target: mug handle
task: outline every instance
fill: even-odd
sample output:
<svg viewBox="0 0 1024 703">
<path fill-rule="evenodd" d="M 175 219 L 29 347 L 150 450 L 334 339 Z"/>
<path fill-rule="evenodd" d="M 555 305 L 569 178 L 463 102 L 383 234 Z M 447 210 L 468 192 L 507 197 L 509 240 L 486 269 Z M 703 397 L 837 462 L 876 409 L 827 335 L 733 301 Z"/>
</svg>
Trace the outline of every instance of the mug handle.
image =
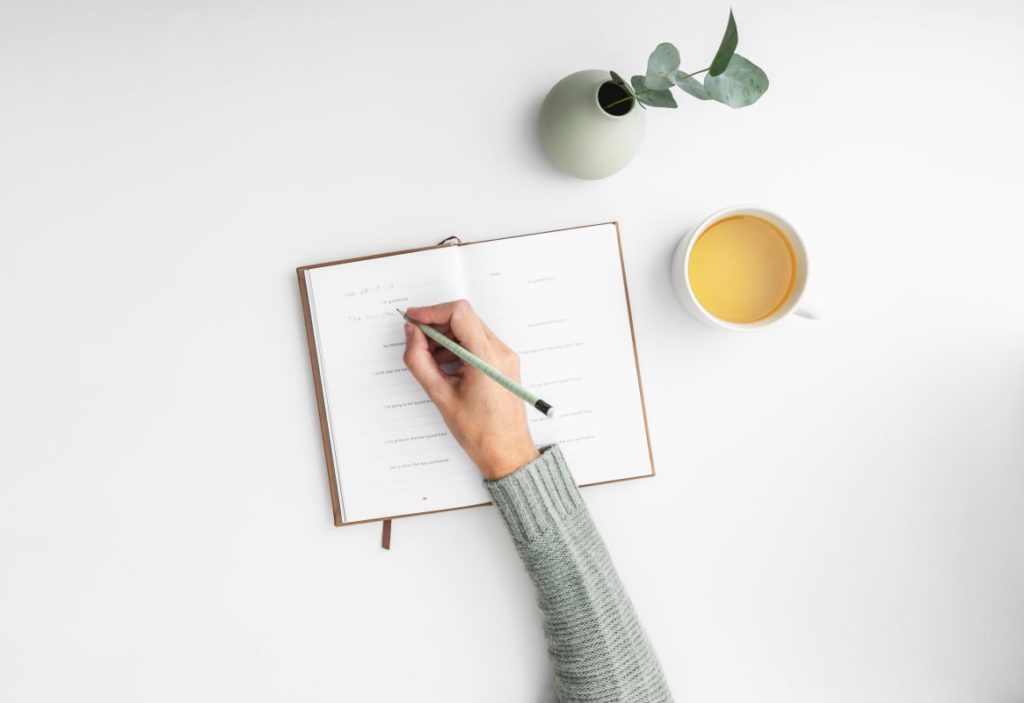
<svg viewBox="0 0 1024 703">
<path fill-rule="evenodd" d="M 823 314 L 821 309 L 814 305 L 805 303 L 792 310 L 794 315 L 810 320 L 819 320 Z"/>
</svg>

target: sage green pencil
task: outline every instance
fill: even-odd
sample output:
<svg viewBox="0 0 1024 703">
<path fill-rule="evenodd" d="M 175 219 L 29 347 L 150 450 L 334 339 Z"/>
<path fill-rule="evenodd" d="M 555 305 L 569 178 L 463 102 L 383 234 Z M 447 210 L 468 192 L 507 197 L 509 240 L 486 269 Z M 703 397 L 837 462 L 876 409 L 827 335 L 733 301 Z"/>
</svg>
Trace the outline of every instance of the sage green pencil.
<svg viewBox="0 0 1024 703">
<path fill-rule="evenodd" d="M 465 363 L 479 370 L 493 380 L 550 418 L 554 416 L 554 410 L 552 406 L 491 366 L 486 362 L 448 337 L 429 325 L 415 321 L 400 309 L 395 308 L 405 320 L 417 326 L 431 339 L 451 352 Z"/>
</svg>

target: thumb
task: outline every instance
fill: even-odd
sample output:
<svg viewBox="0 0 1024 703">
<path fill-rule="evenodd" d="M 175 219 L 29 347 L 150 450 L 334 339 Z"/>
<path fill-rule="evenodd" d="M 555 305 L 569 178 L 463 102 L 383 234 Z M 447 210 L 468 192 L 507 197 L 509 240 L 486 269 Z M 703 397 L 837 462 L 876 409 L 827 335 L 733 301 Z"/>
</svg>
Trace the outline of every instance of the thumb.
<svg viewBox="0 0 1024 703">
<path fill-rule="evenodd" d="M 406 347 L 403 358 L 404 362 L 412 374 L 433 402 L 437 405 L 448 402 L 452 396 L 453 389 L 446 375 L 439 367 L 428 346 L 427 339 L 422 330 L 411 324 L 405 323 Z"/>
</svg>

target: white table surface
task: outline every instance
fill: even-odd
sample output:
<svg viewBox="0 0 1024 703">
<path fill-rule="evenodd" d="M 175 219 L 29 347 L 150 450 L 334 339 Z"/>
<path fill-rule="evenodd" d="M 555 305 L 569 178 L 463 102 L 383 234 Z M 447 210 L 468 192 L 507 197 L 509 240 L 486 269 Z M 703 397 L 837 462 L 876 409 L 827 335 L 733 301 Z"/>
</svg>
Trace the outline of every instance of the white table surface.
<svg viewBox="0 0 1024 703">
<path fill-rule="evenodd" d="M 742 111 L 686 99 L 677 111 L 649 111 L 646 144 L 627 170 L 602 182 L 577 181 L 553 171 L 538 152 L 532 124 L 545 90 L 566 73 L 595 66 L 639 73 L 656 42 L 674 40 L 693 69 L 713 54 L 728 12 L 727 2 L 353 2 L 88 3 L 9 0 L 0 6 L 0 471 L 0 699 L 7 701 L 548 701 L 549 673 L 534 595 L 496 512 L 488 508 L 397 521 L 392 552 L 379 549 L 380 525 L 333 528 L 294 271 L 296 265 L 429 243 L 449 234 L 480 238 L 614 219 L 621 223 L 658 477 L 584 492 L 680 701 L 1020 701 L 1024 696 L 1024 237 L 1021 224 L 1024 8 L 1017 0 L 820 2 L 790 0 L 736 5 L 741 51 L 765 68 L 773 85 L 760 104 Z M 671 296 L 667 260 L 676 241 L 701 215 L 736 201 L 763 204 L 792 219 L 807 240 L 813 267 L 808 294 L 828 315 L 816 324 L 793 318 L 757 334 L 719 332 L 690 321 Z"/>
</svg>

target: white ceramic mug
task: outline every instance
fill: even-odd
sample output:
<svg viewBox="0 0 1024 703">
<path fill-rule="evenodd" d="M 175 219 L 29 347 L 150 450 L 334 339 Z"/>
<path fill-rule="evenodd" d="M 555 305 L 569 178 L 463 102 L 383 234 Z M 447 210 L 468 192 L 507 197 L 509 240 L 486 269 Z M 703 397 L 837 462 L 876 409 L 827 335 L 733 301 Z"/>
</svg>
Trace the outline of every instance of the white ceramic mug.
<svg viewBox="0 0 1024 703">
<path fill-rule="evenodd" d="M 737 330 L 750 330 L 770 325 L 790 313 L 809 319 L 816 319 L 821 315 L 809 305 L 797 307 L 805 288 L 808 272 L 807 254 L 802 241 L 794 228 L 786 221 L 774 213 L 760 208 L 748 206 L 732 206 L 720 210 L 705 218 L 685 235 L 676 247 L 671 264 L 671 276 L 677 296 L 687 310 L 698 319 L 712 326 Z M 704 308 L 693 291 L 688 274 L 690 257 L 695 243 L 704 232 L 714 224 L 726 218 L 741 215 L 747 215 L 762 219 L 772 224 L 787 238 L 795 258 L 795 279 L 792 291 L 783 304 L 767 317 L 748 323 L 737 323 L 719 318 Z"/>
</svg>

